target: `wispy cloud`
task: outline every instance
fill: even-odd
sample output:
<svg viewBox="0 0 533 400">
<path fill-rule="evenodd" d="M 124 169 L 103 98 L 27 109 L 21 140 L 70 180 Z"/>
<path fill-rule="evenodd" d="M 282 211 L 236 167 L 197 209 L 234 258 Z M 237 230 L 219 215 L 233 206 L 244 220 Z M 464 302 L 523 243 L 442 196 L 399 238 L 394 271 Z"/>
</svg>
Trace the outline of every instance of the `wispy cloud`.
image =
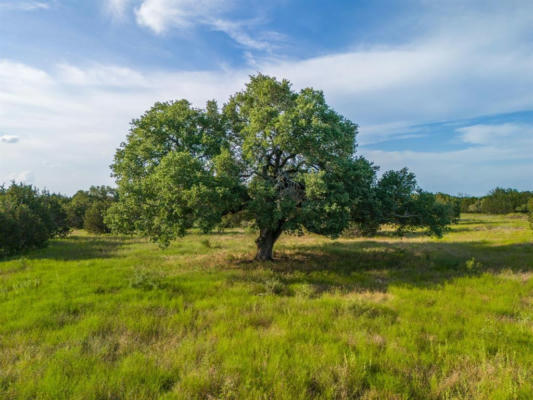
<svg viewBox="0 0 533 400">
<path fill-rule="evenodd" d="M 105 0 L 104 4 L 105 10 L 112 18 L 120 20 L 124 18 L 126 12 L 129 5 L 131 4 L 132 0 Z"/>
<path fill-rule="evenodd" d="M 143 0 L 135 12 L 139 24 L 147 27 L 157 33 L 161 33 L 171 28 L 183 29 L 187 29 L 199 24 L 205 23 L 210 19 L 225 12 L 231 7 L 233 3 L 227 0 Z"/>
<path fill-rule="evenodd" d="M 456 129 L 461 135 L 462 140 L 467 143 L 481 145 L 489 145 L 502 146 L 506 147 L 510 145 L 522 146 L 524 143 L 522 142 L 527 141 L 530 145 L 530 150 L 533 150 L 533 126 L 510 123 L 505 123 L 501 124 L 489 124 L 491 125 L 479 124 Z"/>
<path fill-rule="evenodd" d="M 275 46 L 272 44 L 277 42 L 281 37 L 279 34 L 274 40 L 267 40 L 263 39 L 268 34 L 263 34 L 259 35 L 259 39 L 253 37 L 246 32 L 245 28 L 247 24 L 255 25 L 254 21 L 246 21 L 234 22 L 229 20 L 219 19 L 213 19 L 205 22 L 211 29 L 223 32 L 226 34 L 237 43 L 248 48 L 258 50 L 271 50 Z"/>
<path fill-rule="evenodd" d="M 41 10 L 45 10 L 51 8 L 51 3 L 42 1 L 9 1 L 5 2 L 0 2 L 0 10 L 4 9 L 5 10 L 32 11 Z"/>
<path fill-rule="evenodd" d="M 107 0 L 106 9 L 112 15 L 117 18 L 123 17 L 128 7 L 133 7 L 137 23 L 149 29 L 157 34 L 163 34 L 172 29 L 184 31 L 191 30 L 199 26 L 224 33 L 238 44 L 246 48 L 256 50 L 270 50 L 279 42 L 283 35 L 270 32 L 262 32 L 259 28 L 262 22 L 258 19 L 240 20 L 233 19 L 227 16 L 228 12 L 235 8 L 238 0 L 143 0 L 139 1 L 129 0 Z"/>
</svg>

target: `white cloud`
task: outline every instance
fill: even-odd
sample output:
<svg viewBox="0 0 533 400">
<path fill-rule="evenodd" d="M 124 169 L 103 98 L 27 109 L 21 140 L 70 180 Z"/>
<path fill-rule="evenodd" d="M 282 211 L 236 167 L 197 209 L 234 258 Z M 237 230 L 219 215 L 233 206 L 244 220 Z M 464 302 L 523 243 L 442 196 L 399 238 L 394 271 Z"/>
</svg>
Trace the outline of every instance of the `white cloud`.
<svg viewBox="0 0 533 400">
<path fill-rule="evenodd" d="M 122 67 L 96 64 L 86 68 L 82 68 L 67 64 L 58 64 L 58 75 L 63 83 L 70 85 L 86 87 L 128 88 L 130 85 L 134 88 L 148 85 L 148 81 L 142 74 L 127 67 Z"/>
<path fill-rule="evenodd" d="M 511 123 L 503 123 L 505 124 L 491 125 L 480 124 L 456 129 L 461 135 L 463 141 L 473 144 L 505 146 L 511 144 L 515 145 L 519 142 L 528 141 L 532 144 L 531 149 L 533 152 L 533 126 L 523 125 Z"/>
<path fill-rule="evenodd" d="M 162 33 L 170 27 L 181 28 L 188 28 L 195 23 L 204 13 L 208 15 L 214 12 L 218 1 L 173 0 L 144 0 L 135 12 L 139 24 L 147 27 L 157 33 Z"/>
<path fill-rule="evenodd" d="M 161 33 L 171 27 L 185 29 L 208 19 L 228 8 L 230 5 L 228 1 L 220 0 L 143 0 L 141 4 L 135 11 L 138 23 L 149 28 L 157 33 Z"/>
<path fill-rule="evenodd" d="M 265 40 L 259 40 L 254 38 L 246 32 L 244 28 L 245 22 L 236 22 L 220 19 L 212 19 L 206 23 L 214 30 L 226 33 L 228 36 L 236 42 L 248 48 L 259 50 L 271 50 L 273 47 L 271 41 Z M 279 35 L 276 39 L 281 39 Z"/>
<path fill-rule="evenodd" d="M 258 20 L 242 20 L 236 21 L 225 17 L 226 12 L 234 8 L 236 1 L 228 0 L 143 0 L 135 10 L 136 20 L 139 25 L 146 27 L 158 34 L 162 34 L 172 28 L 184 31 L 199 26 L 205 26 L 215 31 L 219 31 L 226 34 L 237 43 L 247 48 L 258 50 L 269 50 L 273 49 L 273 44 L 282 40 L 283 36 L 272 32 L 257 32 Z M 256 31 L 253 36 L 248 31 L 252 30 Z M 123 2 L 125 0 L 114 0 Z"/>
<path fill-rule="evenodd" d="M 104 0 L 105 11 L 115 19 L 120 19 L 124 18 L 127 8 L 131 2 L 131 0 Z"/>
<path fill-rule="evenodd" d="M 19 137 L 11 135 L 3 135 L 1 136 L 0 137 L 0 142 L 13 144 L 11 143 L 16 143 L 19 141 Z"/>
</svg>

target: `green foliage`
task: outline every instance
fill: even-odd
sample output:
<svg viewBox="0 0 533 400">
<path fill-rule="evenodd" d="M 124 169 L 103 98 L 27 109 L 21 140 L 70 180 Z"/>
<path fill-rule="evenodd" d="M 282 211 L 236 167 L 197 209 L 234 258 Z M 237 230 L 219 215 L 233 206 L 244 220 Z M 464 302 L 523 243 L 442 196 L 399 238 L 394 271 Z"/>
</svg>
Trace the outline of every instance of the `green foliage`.
<svg viewBox="0 0 533 400">
<path fill-rule="evenodd" d="M 406 231 L 424 227 L 428 227 L 428 232 L 440 237 L 444 232 L 445 227 L 451 223 L 453 218 L 453 209 L 450 205 L 439 202 L 435 195 L 424 191 L 418 188 L 414 174 L 405 169 L 398 171 L 389 171 L 384 174 L 377 184 L 377 205 L 380 215 L 379 220 L 381 224 L 391 224 L 397 226 L 397 233 L 401 235 Z"/>
<path fill-rule="evenodd" d="M 438 197 L 419 188 L 414 175 L 405 168 L 398 171 L 386 171 L 377 182 L 366 187 L 369 192 L 362 196 L 363 201 L 357 204 L 356 217 L 352 219 L 357 222 L 355 227 L 357 232 L 364 236 L 370 236 L 376 234 L 381 225 L 393 225 L 396 229 L 396 234 L 403 235 L 407 232 L 421 228 L 426 228 L 426 233 L 441 237 L 450 223 L 455 220 L 453 205 L 442 202 Z M 366 186 L 359 185 L 359 189 Z"/>
<path fill-rule="evenodd" d="M 12 183 L 8 188 L 0 187 L 0 257 L 15 254 L 33 248 L 44 247 L 50 238 L 57 237 L 64 237 L 69 231 L 66 214 L 62 205 L 64 198 L 58 195 L 53 195 L 46 192 L 40 192 L 29 185 Z"/>
<path fill-rule="evenodd" d="M 107 186 L 93 186 L 87 191 L 79 190 L 70 200 L 65 206 L 67 213 L 70 226 L 77 229 L 85 229 L 93 233 L 108 233 L 110 230 L 105 221 L 105 217 L 111 204 L 117 201 L 117 194 L 116 190 Z"/>
<path fill-rule="evenodd" d="M 462 210 L 462 203 L 461 198 L 442 193 L 437 193 L 435 198 L 437 202 L 450 206 L 451 217 L 454 223 L 458 223 L 460 219 Z"/>
<path fill-rule="evenodd" d="M 510 213 L 528 213 L 528 201 L 533 198 L 533 192 L 528 191 L 520 192 L 514 189 L 508 189 L 496 188 L 487 195 L 482 197 L 477 197 L 461 195 L 457 196 L 452 196 L 440 193 L 437 195 L 439 201 L 453 205 L 454 209 L 457 207 L 456 203 L 459 203 L 459 211 L 465 213 L 507 214 Z M 453 215 L 457 215 L 456 211 Z"/>
<path fill-rule="evenodd" d="M 217 225 L 218 231 L 222 231 L 229 228 L 240 228 L 249 227 L 252 223 L 250 220 L 249 216 L 246 211 L 247 210 L 243 210 L 238 212 L 225 214 L 222 218 L 220 223 Z"/>
<path fill-rule="evenodd" d="M 481 210 L 483 213 L 494 214 L 505 214 L 517 211 L 516 209 L 521 205 L 522 200 L 519 191 L 512 189 L 507 189 L 497 188 L 492 191 L 481 201 Z"/>
<path fill-rule="evenodd" d="M 383 223 L 396 223 L 402 228 L 426 226 L 438 236 L 449 222 L 445 217 L 444 206 L 435 204 L 435 198 L 418 189 L 413 175 L 406 172 L 390 173 L 377 184 L 376 169 L 370 162 L 355 154 L 357 126 L 334 111 L 326 103 L 323 93 L 309 88 L 294 92 L 289 82 L 258 74 L 252 77 L 244 90 L 233 95 L 220 111 L 215 102 L 208 102 L 204 110 L 193 108 L 187 100 L 156 104 L 139 119 L 133 121 L 131 131 L 116 153 L 112 169 L 118 185 L 120 201 L 111 207 L 104 221 L 114 230 L 123 233 L 137 231 L 166 246 L 173 239 L 195 226 L 206 232 L 220 225 L 225 215 L 245 212 L 259 230 L 257 259 L 271 259 L 273 245 L 282 232 L 306 230 L 335 238 L 352 223 L 358 223 L 368 231 L 375 231 Z M 389 184 L 387 180 L 393 177 L 410 178 Z M 398 212 L 407 213 L 408 217 L 398 216 Z"/>
<path fill-rule="evenodd" d="M 91 201 L 87 192 L 82 190 L 80 190 L 74 194 L 68 203 L 65 207 L 67 212 L 68 222 L 71 227 L 75 229 L 83 229 L 83 221 L 86 211 L 90 207 Z"/>
<path fill-rule="evenodd" d="M 69 234 L 71 230 L 66 209 L 66 204 L 68 204 L 68 198 L 62 195 L 56 194 L 50 194 L 46 192 L 41 195 L 47 212 L 44 214 L 47 226 L 50 232 L 52 237 L 64 237 Z"/>
<path fill-rule="evenodd" d="M 107 226 L 104 221 L 104 216 L 107 211 L 107 207 L 105 202 L 101 201 L 94 201 L 89 207 L 86 211 L 84 217 L 83 221 L 83 225 L 84 229 L 91 233 L 106 233 L 111 232 Z"/>
</svg>

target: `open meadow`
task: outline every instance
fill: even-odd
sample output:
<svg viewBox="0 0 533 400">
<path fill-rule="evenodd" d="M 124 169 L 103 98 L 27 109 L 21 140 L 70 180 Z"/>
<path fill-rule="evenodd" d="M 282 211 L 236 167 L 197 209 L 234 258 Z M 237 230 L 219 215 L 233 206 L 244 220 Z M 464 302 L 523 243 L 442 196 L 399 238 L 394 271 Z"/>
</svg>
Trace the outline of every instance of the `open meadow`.
<svg viewBox="0 0 533 400">
<path fill-rule="evenodd" d="M 50 247 L 0 262 L 0 399 L 315 399 L 533 399 L 533 234 L 524 215 L 494 216 L 466 213 L 443 239 L 430 238 L 415 232 L 402 239 L 386 232 L 372 238 L 341 238 L 333 240 L 313 235 L 298 236 L 283 235 L 275 247 L 276 262 L 253 262 L 256 233 L 234 230 L 206 235 L 192 233 L 163 250 L 144 239 L 106 235 L 94 236 L 78 230 L 66 239 L 51 240 Z"/>
</svg>

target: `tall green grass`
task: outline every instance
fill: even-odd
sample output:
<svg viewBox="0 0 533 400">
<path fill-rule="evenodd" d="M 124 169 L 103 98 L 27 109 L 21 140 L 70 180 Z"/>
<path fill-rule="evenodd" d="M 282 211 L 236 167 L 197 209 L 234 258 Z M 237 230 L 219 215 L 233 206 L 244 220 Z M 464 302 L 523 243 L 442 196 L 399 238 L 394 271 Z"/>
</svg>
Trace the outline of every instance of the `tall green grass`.
<svg viewBox="0 0 533 400">
<path fill-rule="evenodd" d="M 284 236 L 276 248 L 277 263 L 252 263 L 254 235 L 240 231 L 188 236 L 165 250 L 138 238 L 87 235 L 79 232 L 67 239 L 53 241 L 49 248 L 0 262 L 0 399 L 12 399 L 440 399 L 533 399 L 533 236 L 523 216 L 466 215 L 441 241 L 414 233 L 404 240 L 385 233 L 370 239 L 343 238 L 333 241 L 315 236 Z"/>
</svg>

